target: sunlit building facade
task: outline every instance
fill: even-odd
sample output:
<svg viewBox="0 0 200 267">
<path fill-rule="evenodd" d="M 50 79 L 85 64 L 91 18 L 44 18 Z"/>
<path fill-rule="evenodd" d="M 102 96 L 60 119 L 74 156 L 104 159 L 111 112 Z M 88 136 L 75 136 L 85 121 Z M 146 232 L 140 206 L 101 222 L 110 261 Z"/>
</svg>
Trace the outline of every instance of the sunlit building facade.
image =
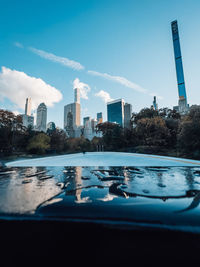
<svg viewBox="0 0 200 267">
<path fill-rule="evenodd" d="M 178 24 L 176 20 L 172 22 L 171 21 L 172 36 L 173 40 L 174 54 L 176 70 L 177 81 L 178 85 L 178 90 L 179 100 L 178 105 L 180 114 L 181 113 L 185 113 L 188 111 L 189 107 L 188 103 L 187 105 L 187 100 L 185 84 L 183 68 L 181 51 L 180 44 L 179 33 L 178 28 Z"/>
</svg>

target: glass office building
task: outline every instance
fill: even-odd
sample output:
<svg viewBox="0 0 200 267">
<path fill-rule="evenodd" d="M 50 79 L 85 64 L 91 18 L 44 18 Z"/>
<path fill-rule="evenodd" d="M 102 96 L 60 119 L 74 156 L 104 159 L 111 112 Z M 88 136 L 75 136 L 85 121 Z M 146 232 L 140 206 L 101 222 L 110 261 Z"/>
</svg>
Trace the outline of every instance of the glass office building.
<svg viewBox="0 0 200 267">
<path fill-rule="evenodd" d="M 176 20 L 171 23 L 172 34 L 174 51 L 175 62 L 176 70 L 177 81 L 178 85 L 179 103 L 179 111 L 184 112 L 187 108 L 188 110 L 186 91 L 184 77 L 184 76 L 181 51 L 180 44 L 179 36 L 178 27 L 177 21 Z"/>
<path fill-rule="evenodd" d="M 110 102 L 107 103 L 107 116 L 108 122 L 110 122 L 117 123 L 123 127 L 124 125 L 124 100 L 122 99 L 118 99 L 120 100 L 117 100 Z"/>
</svg>

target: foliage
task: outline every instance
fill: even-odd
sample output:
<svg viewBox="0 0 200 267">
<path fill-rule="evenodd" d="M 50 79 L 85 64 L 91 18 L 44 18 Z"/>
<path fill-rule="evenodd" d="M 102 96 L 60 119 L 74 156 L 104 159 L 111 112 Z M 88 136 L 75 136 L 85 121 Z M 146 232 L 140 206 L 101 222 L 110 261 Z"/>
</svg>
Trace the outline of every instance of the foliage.
<svg viewBox="0 0 200 267">
<path fill-rule="evenodd" d="M 53 151 L 59 152 L 63 151 L 65 147 L 65 143 L 67 142 L 67 137 L 65 131 L 61 129 L 56 129 L 53 131 L 49 131 L 50 143 L 50 149 Z"/>
<path fill-rule="evenodd" d="M 38 134 L 34 136 L 30 139 L 28 144 L 27 147 L 27 151 L 32 153 L 35 154 L 44 154 L 50 146 L 50 137 L 43 133 L 38 133 Z"/>
<path fill-rule="evenodd" d="M 188 115 L 184 117 L 180 125 L 177 140 L 178 149 L 191 157 L 200 159 L 200 106 L 192 106 Z"/>
<path fill-rule="evenodd" d="M 135 151 L 151 153 L 159 153 L 163 151 L 176 155 L 178 153 L 183 156 L 200 159 L 200 106 L 195 105 L 190 108 L 189 113 L 181 116 L 177 111 L 166 108 L 162 108 L 157 111 L 153 109 L 145 108 L 138 113 L 133 113 L 131 121 L 133 126 L 129 129 L 121 127 L 119 124 L 108 122 L 101 123 L 96 126 L 96 131 L 101 133 L 102 137 L 95 137 L 90 141 L 82 136 L 79 138 L 68 138 L 64 130 L 58 129 L 44 133 L 37 132 L 30 126 L 27 128 L 22 125 L 22 120 L 21 116 L 15 116 L 12 112 L 0 109 L 0 151 L 1 155 L 9 155 L 16 152 L 24 152 L 40 154 L 55 152 L 58 153 L 68 153 L 92 151 L 96 151 L 98 147 L 104 147 L 104 151 Z"/>
<path fill-rule="evenodd" d="M 151 118 L 144 118 L 140 119 L 137 123 L 136 133 L 140 141 L 141 145 L 158 146 L 166 146 L 168 145 L 168 141 L 170 138 L 170 134 L 169 130 L 166 125 L 165 120 L 160 117 L 153 117 Z"/>
</svg>

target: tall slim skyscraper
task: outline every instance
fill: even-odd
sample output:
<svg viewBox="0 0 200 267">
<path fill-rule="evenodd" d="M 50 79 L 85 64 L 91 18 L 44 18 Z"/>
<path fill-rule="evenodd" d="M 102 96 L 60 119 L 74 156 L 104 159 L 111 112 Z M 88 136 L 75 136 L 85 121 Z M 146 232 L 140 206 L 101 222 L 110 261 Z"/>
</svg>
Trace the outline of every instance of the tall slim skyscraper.
<svg viewBox="0 0 200 267">
<path fill-rule="evenodd" d="M 31 116 L 31 98 L 26 98 L 25 111 L 25 115 Z"/>
<path fill-rule="evenodd" d="M 184 77 L 183 67 L 182 60 L 181 50 L 180 45 L 179 34 L 177 20 L 171 22 L 172 36 L 173 40 L 174 54 L 175 59 L 176 73 L 178 86 L 179 102 L 178 107 L 179 105 L 179 111 L 180 113 L 184 113 L 187 112 L 188 108 L 186 92 Z"/>
<path fill-rule="evenodd" d="M 38 106 L 37 111 L 36 129 L 37 131 L 41 131 L 46 132 L 47 116 L 47 108 L 45 104 L 43 103 L 42 103 Z"/>
<path fill-rule="evenodd" d="M 124 108 L 124 126 L 125 128 L 129 128 L 131 127 L 131 123 L 132 109 L 132 105 L 127 103 L 125 103 Z"/>
<path fill-rule="evenodd" d="M 33 128 L 34 124 L 34 118 L 31 114 L 31 98 L 26 98 L 25 110 L 25 114 L 22 115 L 22 120 L 23 126 L 27 127 L 32 126 Z"/>
<path fill-rule="evenodd" d="M 154 96 L 153 104 L 153 108 L 154 110 L 158 110 L 158 105 L 156 100 L 156 96 Z"/>
<path fill-rule="evenodd" d="M 79 88 L 75 88 L 74 91 L 74 101 L 75 103 L 79 103 L 80 105 L 80 89 Z"/>
<path fill-rule="evenodd" d="M 76 102 L 64 106 L 64 128 L 66 131 L 69 137 L 79 137 L 81 133 L 80 130 L 80 126 L 81 124 L 80 119 L 81 115 L 80 114 L 81 110 L 80 101 L 80 92 L 79 88 L 75 88 L 74 91 L 74 101 Z"/>
<path fill-rule="evenodd" d="M 124 125 L 124 101 L 123 99 L 119 99 L 107 103 L 107 116 L 108 122 L 112 122 L 117 123 L 123 127 Z"/>
</svg>

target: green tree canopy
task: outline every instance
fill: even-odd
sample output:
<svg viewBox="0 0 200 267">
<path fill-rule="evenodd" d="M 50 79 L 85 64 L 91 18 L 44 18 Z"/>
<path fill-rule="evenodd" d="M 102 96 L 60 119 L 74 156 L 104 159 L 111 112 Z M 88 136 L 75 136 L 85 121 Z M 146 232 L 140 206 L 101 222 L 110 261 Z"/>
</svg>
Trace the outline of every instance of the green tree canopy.
<svg viewBox="0 0 200 267">
<path fill-rule="evenodd" d="M 28 144 L 27 147 L 27 151 L 34 154 L 43 154 L 47 151 L 46 150 L 50 148 L 50 137 L 43 133 L 40 133 L 34 136 L 30 139 Z"/>
</svg>

